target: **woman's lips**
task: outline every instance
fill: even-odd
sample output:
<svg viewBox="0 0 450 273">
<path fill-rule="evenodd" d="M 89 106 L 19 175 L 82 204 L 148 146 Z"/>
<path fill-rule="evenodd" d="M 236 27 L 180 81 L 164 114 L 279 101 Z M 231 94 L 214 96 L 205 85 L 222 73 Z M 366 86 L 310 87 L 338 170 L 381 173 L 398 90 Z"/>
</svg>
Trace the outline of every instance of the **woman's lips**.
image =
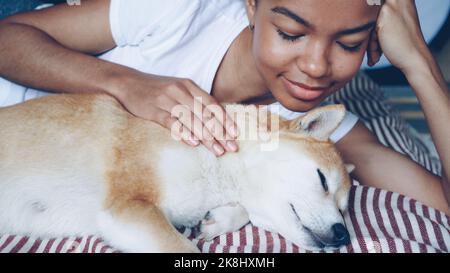
<svg viewBox="0 0 450 273">
<path fill-rule="evenodd" d="M 305 85 L 291 81 L 286 78 L 282 76 L 282 79 L 286 88 L 292 96 L 296 97 L 295 98 L 307 101 L 313 101 L 317 99 L 323 95 L 329 88 L 330 87 L 309 87 Z"/>
</svg>

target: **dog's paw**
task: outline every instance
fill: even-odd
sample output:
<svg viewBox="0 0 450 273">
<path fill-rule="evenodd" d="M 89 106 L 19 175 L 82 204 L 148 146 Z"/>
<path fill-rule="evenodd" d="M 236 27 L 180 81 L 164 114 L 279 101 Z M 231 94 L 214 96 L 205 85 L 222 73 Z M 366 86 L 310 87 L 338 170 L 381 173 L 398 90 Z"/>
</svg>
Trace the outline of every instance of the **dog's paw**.
<svg viewBox="0 0 450 273">
<path fill-rule="evenodd" d="M 237 204 L 232 204 L 220 207 L 210 210 L 200 225 L 200 234 L 197 239 L 205 239 L 206 241 L 210 241 L 219 236 L 226 233 L 233 232 L 238 230 L 244 226 L 249 222 L 249 217 L 247 212 L 241 205 Z"/>
</svg>

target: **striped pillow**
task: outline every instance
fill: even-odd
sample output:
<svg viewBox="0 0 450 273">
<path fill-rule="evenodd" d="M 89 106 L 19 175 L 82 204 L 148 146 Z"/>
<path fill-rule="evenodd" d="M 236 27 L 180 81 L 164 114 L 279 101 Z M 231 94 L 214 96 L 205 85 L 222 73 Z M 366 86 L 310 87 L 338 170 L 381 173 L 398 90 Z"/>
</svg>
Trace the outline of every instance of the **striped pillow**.
<svg viewBox="0 0 450 273">
<path fill-rule="evenodd" d="M 414 200 L 398 194 L 377 189 L 354 185 L 351 191 L 349 209 L 345 216 L 347 225 L 352 238 L 351 245 L 337 250 L 323 251 L 321 252 L 381 252 L 385 253 L 402 252 L 450 252 L 450 218 L 441 212 L 425 206 Z M 405 154 L 434 173 L 439 174 L 440 170 L 439 161 L 431 157 L 425 145 L 412 133 L 408 124 L 392 109 L 385 102 L 383 94 L 380 88 L 364 74 L 359 74 L 350 84 L 330 98 L 328 102 L 344 104 L 352 112 L 360 117 L 364 122 L 375 134 L 383 144 L 401 153 Z M 239 231 L 221 236 L 212 242 L 198 241 L 192 237 L 192 230 L 186 229 L 180 231 L 194 242 L 203 252 L 224 253 L 260 253 L 275 252 L 288 253 L 311 252 L 287 241 L 279 235 L 265 231 L 251 225 L 248 225 Z M 0 252 L 63 253 L 111 253 L 120 251 L 109 246 L 100 238 L 96 236 L 60 238 L 31 238 L 13 235 L 0 235 Z"/>
<path fill-rule="evenodd" d="M 358 116 L 364 123 L 376 136 L 382 144 L 394 150 L 407 156 L 427 169 L 435 174 L 440 175 L 441 171 L 441 167 L 439 159 L 433 157 L 427 147 L 417 135 L 412 127 L 400 116 L 399 112 L 394 109 L 387 103 L 382 90 L 376 83 L 363 73 L 359 73 L 344 89 L 329 97 L 328 102 L 335 104 L 344 104 L 348 110 Z"/>
</svg>

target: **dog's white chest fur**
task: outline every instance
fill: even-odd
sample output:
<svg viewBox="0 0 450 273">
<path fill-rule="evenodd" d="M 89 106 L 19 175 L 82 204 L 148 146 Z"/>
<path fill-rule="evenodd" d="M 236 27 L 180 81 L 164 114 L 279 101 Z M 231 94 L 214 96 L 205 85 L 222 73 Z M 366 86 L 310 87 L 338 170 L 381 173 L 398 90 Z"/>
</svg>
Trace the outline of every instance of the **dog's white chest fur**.
<svg viewBox="0 0 450 273">
<path fill-rule="evenodd" d="M 203 219 L 206 213 L 210 210 L 221 205 L 236 201 L 238 197 L 237 168 L 235 173 L 229 172 L 223 168 L 223 162 L 219 163 L 218 159 L 203 147 L 199 147 L 195 149 L 183 146 L 165 150 L 161 152 L 159 165 L 161 184 L 162 202 L 161 206 L 164 211 L 172 223 L 177 226 L 193 226 Z M 185 150 L 180 153 L 180 149 Z"/>
</svg>

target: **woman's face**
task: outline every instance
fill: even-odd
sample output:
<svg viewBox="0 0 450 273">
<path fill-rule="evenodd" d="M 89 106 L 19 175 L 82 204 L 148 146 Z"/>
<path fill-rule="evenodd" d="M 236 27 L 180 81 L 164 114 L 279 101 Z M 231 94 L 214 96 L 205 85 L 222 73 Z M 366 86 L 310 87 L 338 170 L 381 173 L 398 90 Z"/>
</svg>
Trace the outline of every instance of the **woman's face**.
<svg viewBox="0 0 450 273">
<path fill-rule="evenodd" d="M 275 98 L 288 109 L 301 112 L 308 111 L 321 103 L 327 96 L 340 89 L 355 76 L 361 65 L 370 39 L 371 31 L 374 29 L 379 10 L 379 6 L 371 6 L 364 0 L 260 0 L 256 2 L 252 0 L 247 0 L 247 10 L 251 24 L 255 26 L 253 37 L 253 55 L 258 70 Z"/>
</svg>

